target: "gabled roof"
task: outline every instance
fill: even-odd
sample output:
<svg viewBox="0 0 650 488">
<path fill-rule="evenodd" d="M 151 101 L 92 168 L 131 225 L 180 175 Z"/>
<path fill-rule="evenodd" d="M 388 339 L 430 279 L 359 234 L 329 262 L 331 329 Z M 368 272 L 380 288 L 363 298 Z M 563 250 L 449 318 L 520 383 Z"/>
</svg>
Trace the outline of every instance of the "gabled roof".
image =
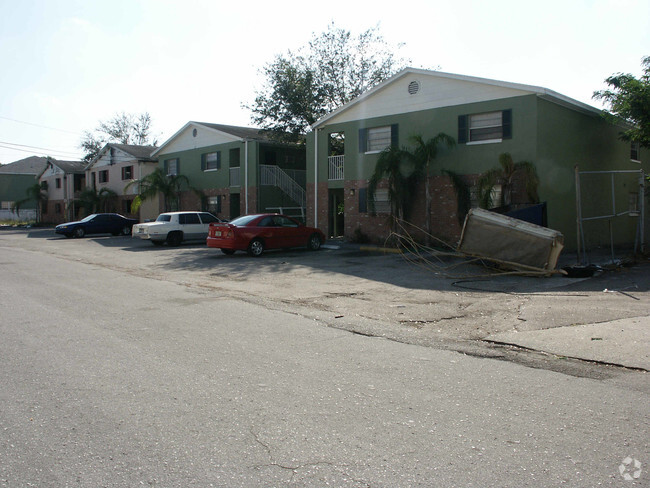
<svg viewBox="0 0 650 488">
<path fill-rule="evenodd" d="M 595 114 L 601 114 L 600 110 L 554 91 L 538 86 L 521 84 L 483 78 L 408 67 L 354 99 L 318 120 L 310 127 L 314 130 L 336 116 L 364 102 L 405 77 L 413 75 L 441 80 L 448 80 L 472 83 L 488 87 L 505 89 L 533 94 L 555 102 L 572 109 Z M 449 106 L 458 104 L 450 101 Z"/>
<path fill-rule="evenodd" d="M 156 159 L 151 156 L 152 152 L 158 148 L 156 146 L 148 145 L 133 145 L 113 143 L 107 143 L 93 159 L 86 165 L 86 169 L 92 166 L 111 148 L 115 148 L 131 156 L 135 159 L 142 161 L 155 161 Z"/>
<path fill-rule="evenodd" d="M 150 155 L 155 158 L 158 153 L 172 142 L 190 126 L 201 127 L 215 132 L 215 134 L 220 133 L 228 135 L 243 142 L 247 140 L 252 141 L 271 142 L 269 134 L 261 129 L 228 125 L 191 121 L 186 124 L 159 147 Z"/>
<path fill-rule="evenodd" d="M 44 170 L 47 164 L 47 157 L 32 156 L 11 163 L 0 166 L 0 173 L 9 174 L 17 174 L 40 175 Z"/>
<path fill-rule="evenodd" d="M 66 174 L 84 174 L 86 165 L 84 161 L 63 161 L 52 159 L 48 162 L 60 169 Z M 46 166 L 40 174 L 44 173 L 47 168 L 47 164 Z"/>
</svg>

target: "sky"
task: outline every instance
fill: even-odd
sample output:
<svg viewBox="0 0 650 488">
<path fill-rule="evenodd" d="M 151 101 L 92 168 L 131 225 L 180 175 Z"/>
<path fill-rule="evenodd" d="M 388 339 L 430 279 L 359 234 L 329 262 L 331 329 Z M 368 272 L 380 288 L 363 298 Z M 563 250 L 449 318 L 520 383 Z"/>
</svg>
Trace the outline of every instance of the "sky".
<svg viewBox="0 0 650 488">
<path fill-rule="evenodd" d="M 0 163 L 5 164 L 34 155 L 48 155 L 61 160 L 79 159 L 84 155 L 78 147 L 83 134 L 119 113 L 150 113 L 157 142 L 163 144 L 190 120 L 252 127 L 250 112 L 241 105 L 251 103 L 264 81 L 259 71 L 279 54 L 305 46 L 313 35 L 326 31 L 330 23 L 358 34 L 373 27 L 414 67 L 544 87 L 601 109 L 592 92 L 606 88 L 604 80 L 617 71 L 641 75 L 641 59 L 650 53 L 650 0 L 608 0 L 486 1 L 482 0 L 338 1 L 311 2 L 305 1 L 123 0 L 0 0 Z"/>
</svg>

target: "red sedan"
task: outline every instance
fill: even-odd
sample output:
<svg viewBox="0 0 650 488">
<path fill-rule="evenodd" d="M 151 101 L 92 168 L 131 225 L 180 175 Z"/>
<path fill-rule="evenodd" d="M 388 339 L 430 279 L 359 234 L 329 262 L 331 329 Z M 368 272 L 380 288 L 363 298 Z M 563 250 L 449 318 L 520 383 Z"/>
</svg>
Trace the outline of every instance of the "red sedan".
<svg viewBox="0 0 650 488">
<path fill-rule="evenodd" d="M 232 254 L 238 250 L 246 251 L 252 256 L 260 256 L 267 249 L 279 249 L 297 247 L 306 247 L 311 250 L 318 250 L 325 239 L 324 234 L 317 228 L 308 227 L 288 216 L 277 214 L 256 214 L 239 217 L 228 223 L 210 223 L 206 246 L 220 249 L 225 254 Z"/>
</svg>

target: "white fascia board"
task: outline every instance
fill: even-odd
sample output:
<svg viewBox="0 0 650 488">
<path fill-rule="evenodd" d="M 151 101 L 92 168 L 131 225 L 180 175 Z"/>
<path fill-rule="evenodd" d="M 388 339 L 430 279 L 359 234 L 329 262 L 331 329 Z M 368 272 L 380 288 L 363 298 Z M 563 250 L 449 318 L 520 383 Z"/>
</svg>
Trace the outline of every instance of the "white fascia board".
<svg viewBox="0 0 650 488">
<path fill-rule="evenodd" d="M 556 92 L 542 87 L 464 75 L 428 70 L 412 68 L 405 68 L 397 74 L 372 88 L 351 101 L 321 118 L 311 126 L 312 131 L 326 124 L 327 121 L 331 119 L 382 90 L 388 85 L 396 82 L 400 79 L 407 75 L 417 75 L 441 78 L 461 81 L 494 86 L 509 89 L 532 93 L 549 100 L 577 110 L 597 114 L 601 113 L 601 110 Z"/>
</svg>

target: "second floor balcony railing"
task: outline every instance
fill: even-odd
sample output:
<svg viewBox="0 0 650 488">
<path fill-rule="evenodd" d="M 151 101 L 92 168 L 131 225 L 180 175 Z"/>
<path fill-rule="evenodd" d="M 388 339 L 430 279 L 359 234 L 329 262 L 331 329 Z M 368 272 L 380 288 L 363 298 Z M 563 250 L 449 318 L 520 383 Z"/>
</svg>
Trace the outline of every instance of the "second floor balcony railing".
<svg viewBox="0 0 650 488">
<path fill-rule="evenodd" d="M 328 174 L 328 180 L 344 180 L 344 155 L 339 155 L 337 156 L 328 156 L 328 167 L 329 165 Z"/>
<path fill-rule="evenodd" d="M 233 187 L 239 187 L 240 185 L 240 167 L 232 167 L 228 170 L 230 171 L 229 178 L 230 176 L 230 186 Z"/>
</svg>

